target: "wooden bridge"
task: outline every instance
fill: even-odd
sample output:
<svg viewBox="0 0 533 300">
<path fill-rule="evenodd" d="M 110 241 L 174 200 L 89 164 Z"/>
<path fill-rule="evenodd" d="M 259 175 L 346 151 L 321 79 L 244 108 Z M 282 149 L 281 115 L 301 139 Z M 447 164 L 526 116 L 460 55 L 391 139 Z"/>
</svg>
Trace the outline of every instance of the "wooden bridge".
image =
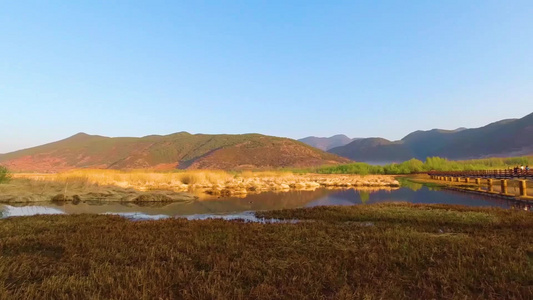
<svg viewBox="0 0 533 300">
<path fill-rule="evenodd" d="M 527 181 L 533 179 L 533 171 L 529 170 L 523 170 L 505 169 L 503 170 L 491 170 L 469 171 L 431 171 L 427 173 L 432 179 L 455 182 L 474 183 L 478 185 L 482 185 L 482 179 L 486 180 L 489 189 L 488 192 L 493 193 L 494 180 L 500 180 L 500 193 L 503 195 L 510 195 L 508 192 L 508 180 L 518 181 L 519 193 L 519 197 L 527 197 Z"/>
<path fill-rule="evenodd" d="M 498 170 L 490 170 L 468 171 L 431 171 L 427 174 L 433 177 L 438 176 L 456 177 L 471 178 L 483 178 L 506 179 L 521 179 L 519 178 L 528 179 L 533 179 L 533 170 L 519 170 L 515 173 L 513 169 L 502 169 Z"/>
</svg>

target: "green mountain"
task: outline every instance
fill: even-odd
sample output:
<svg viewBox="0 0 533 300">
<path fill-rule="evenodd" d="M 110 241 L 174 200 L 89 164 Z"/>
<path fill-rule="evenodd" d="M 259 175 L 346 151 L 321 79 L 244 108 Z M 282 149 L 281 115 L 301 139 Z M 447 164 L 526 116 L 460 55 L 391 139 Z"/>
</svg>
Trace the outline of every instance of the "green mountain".
<svg viewBox="0 0 533 300">
<path fill-rule="evenodd" d="M 155 135 L 138 138 L 121 137 L 115 138 L 80 133 L 63 140 L 40 146 L 0 155 L 0 163 L 15 171 L 52 172 L 79 168 L 140 169 L 145 168 L 166 170 L 178 168 L 183 169 L 232 169 L 257 168 L 302 167 L 350 162 L 348 159 L 316 149 L 305 144 L 294 140 L 257 134 L 225 135 L 190 134 L 186 132 L 181 132 L 165 136 Z"/>
<path fill-rule="evenodd" d="M 429 156 L 438 156 L 456 160 L 461 159 L 473 159 L 477 158 L 528 155 L 533 153 L 533 113 L 519 119 L 511 119 L 499 121 L 480 128 L 469 129 L 461 128 L 454 130 L 447 130 L 435 129 L 427 131 L 416 131 L 405 136 L 402 140 L 394 142 L 379 138 L 373 138 L 358 140 L 343 146 L 330 149 L 329 152 L 337 154 L 353 160 L 367 162 L 398 162 L 415 158 L 423 160 Z"/>
</svg>

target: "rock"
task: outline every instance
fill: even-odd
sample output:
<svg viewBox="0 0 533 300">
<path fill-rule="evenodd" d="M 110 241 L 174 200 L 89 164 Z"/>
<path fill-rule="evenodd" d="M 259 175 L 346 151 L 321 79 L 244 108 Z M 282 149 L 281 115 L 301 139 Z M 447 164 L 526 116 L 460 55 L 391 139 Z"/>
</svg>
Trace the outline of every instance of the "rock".
<svg viewBox="0 0 533 300">
<path fill-rule="evenodd" d="M 135 202 L 159 202 L 168 201 L 172 201 L 174 200 L 170 197 L 165 195 L 159 194 L 148 193 L 146 194 L 142 194 L 132 200 Z"/>
<path fill-rule="evenodd" d="M 78 204 L 81 200 L 81 197 L 78 195 L 74 195 L 71 197 L 69 197 L 63 194 L 59 194 L 51 198 L 51 201 L 65 202 L 66 201 L 73 201 L 74 204 Z"/>
<path fill-rule="evenodd" d="M 59 194 L 51 198 L 52 201 L 68 201 L 68 198 L 63 194 Z"/>
<path fill-rule="evenodd" d="M 81 201 L 81 197 L 79 195 L 76 195 L 72 196 L 72 203 L 75 205 L 79 204 Z"/>
</svg>

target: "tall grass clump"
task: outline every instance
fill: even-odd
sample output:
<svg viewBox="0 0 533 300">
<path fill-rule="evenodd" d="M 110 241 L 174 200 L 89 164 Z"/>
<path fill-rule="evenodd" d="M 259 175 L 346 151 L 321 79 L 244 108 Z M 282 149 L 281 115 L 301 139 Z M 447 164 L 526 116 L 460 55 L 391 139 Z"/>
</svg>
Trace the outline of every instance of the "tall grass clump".
<svg viewBox="0 0 533 300">
<path fill-rule="evenodd" d="M 0 184 L 8 182 L 11 178 L 11 174 L 9 170 L 5 167 L 0 165 Z"/>
<path fill-rule="evenodd" d="M 223 184 L 234 179 L 235 177 L 244 176 L 241 174 L 233 174 L 229 172 L 220 170 L 194 170 L 180 171 L 160 172 L 148 170 L 124 170 L 84 169 L 78 169 L 55 174 L 19 174 L 19 177 L 45 181 L 50 181 L 63 183 L 68 186 L 90 186 L 94 185 L 101 186 L 107 186 L 111 185 L 138 189 L 142 189 L 148 187 L 165 187 L 183 185 L 204 185 Z"/>
<path fill-rule="evenodd" d="M 27 178 L 42 181 L 50 181 L 63 183 L 69 186 L 89 186 L 93 185 L 104 186 L 114 185 L 115 186 L 142 189 L 148 187 L 158 187 L 162 188 L 171 186 L 188 185 L 197 185 L 201 186 L 218 184 L 223 185 L 231 181 L 250 178 L 271 178 L 290 177 L 294 175 L 291 171 L 238 171 L 230 172 L 222 170 L 181 170 L 162 172 L 147 170 L 124 170 L 84 169 L 78 169 L 55 174 L 18 174 L 17 176 L 21 178 Z"/>
</svg>

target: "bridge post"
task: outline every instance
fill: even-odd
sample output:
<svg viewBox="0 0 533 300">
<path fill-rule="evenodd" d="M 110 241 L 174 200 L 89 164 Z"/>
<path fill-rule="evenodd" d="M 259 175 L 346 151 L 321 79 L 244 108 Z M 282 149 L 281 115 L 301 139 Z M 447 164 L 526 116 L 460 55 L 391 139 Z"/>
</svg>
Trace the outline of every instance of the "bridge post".
<svg viewBox="0 0 533 300">
<path fill-rule="evenodd" d="M 526 180 L 519 180 L 519 184 L 520 196 L 524 197 L 527 196 L 527 189 Z"/>
<path fill-rule="evenodd" d="M 488 188 L 489 192 L 493 192 L 493 179 L 489 178 L 487 180 Z"/>
<path fill-rule="evenodd" d="M 508 194 L 508 181 L 506 179 L 502 179 L 501 182 L 501 193 L 504 194 Z"/>
<path fill-rule="evenodd" d="M 481 184 L 481 179 L 480 178 L 476 178 L 475 181 L 476 184 L 479 185 Z"/>
<path fill-rule="evenodd" d="M 470 178 L 469 177 L 465 177 L 465 183 L 469 183 L 470 182 Z"/>
</svg>

